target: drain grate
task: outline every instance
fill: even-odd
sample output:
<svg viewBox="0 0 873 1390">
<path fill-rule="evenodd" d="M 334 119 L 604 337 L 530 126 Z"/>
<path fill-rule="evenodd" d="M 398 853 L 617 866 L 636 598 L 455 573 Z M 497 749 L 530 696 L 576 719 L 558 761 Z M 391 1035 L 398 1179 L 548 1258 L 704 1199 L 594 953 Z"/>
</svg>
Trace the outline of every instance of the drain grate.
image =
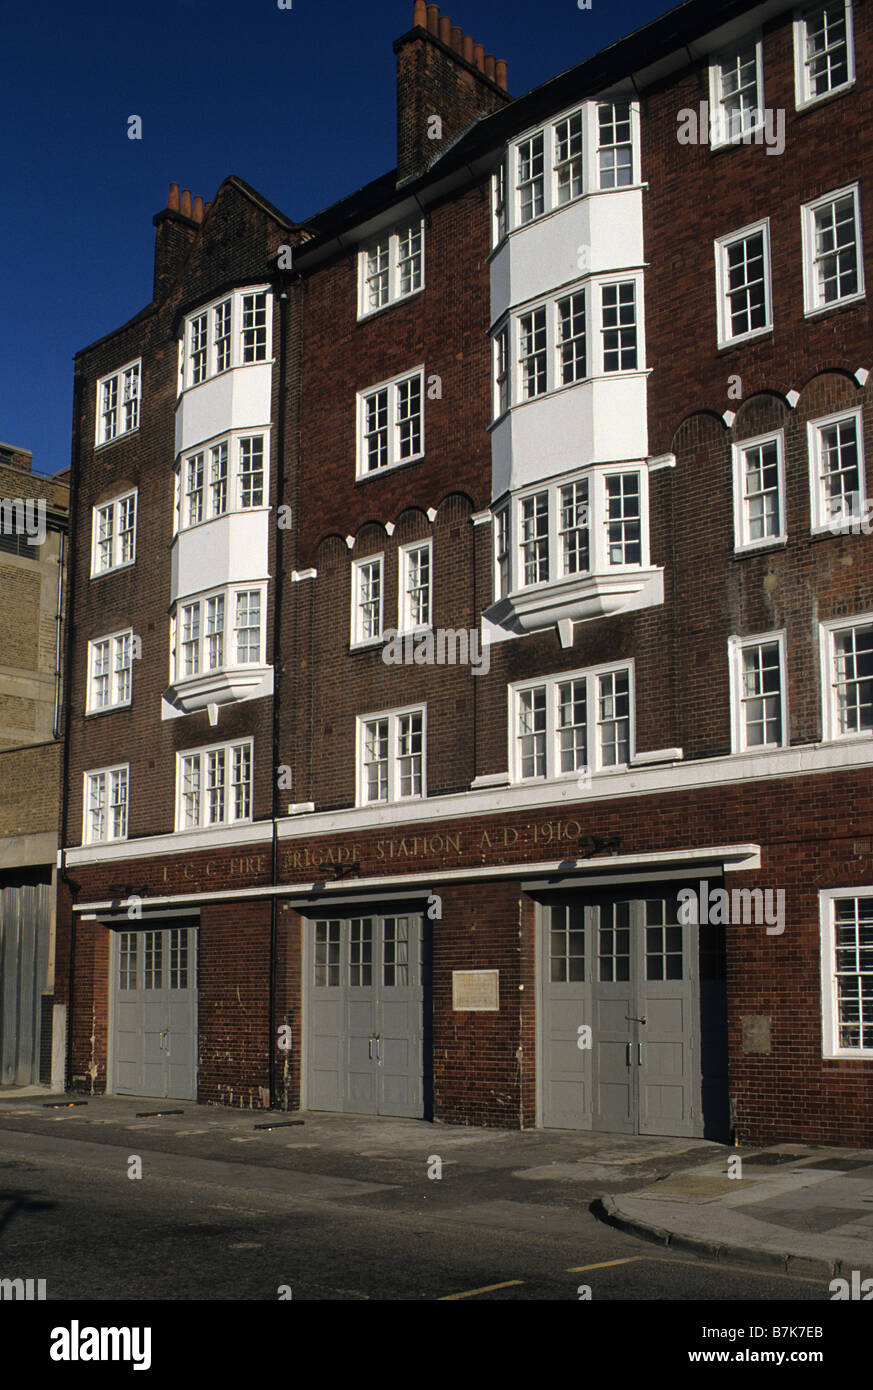
<svg viewBox="0 0 873 1390">
<path fill-rule="evenodd" d="M 873 1169 L 873 1161 L 869 1158 L 850 1158 L 836 1157 L 831 1159 L 823 1159 L 803 1165 L 808 1169 L 818 1169 L 847 1172 L 863 1169 Z"/>
<path fill-rule="evenodd" d="M 797 1154 L 769 1151 L 748 1156 L 742 1155 L 742 1162 L 744 1166 L 775 1166 L 783 1164 L 798 1162 L 803 1156 Z"/>
</svg>

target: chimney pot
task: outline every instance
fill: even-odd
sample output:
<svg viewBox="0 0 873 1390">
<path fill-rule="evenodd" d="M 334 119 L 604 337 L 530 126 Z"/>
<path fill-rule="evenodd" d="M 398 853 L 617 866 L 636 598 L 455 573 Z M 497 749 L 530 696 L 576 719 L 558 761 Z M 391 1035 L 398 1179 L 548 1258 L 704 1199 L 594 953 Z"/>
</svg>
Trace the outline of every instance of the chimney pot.
<svg viewBox="0 0 873 1390">
<path fill-rule="evenodd" d="M 474 48 L 474 59 L 475 65 L 480 71 L 484 72 L 484 56 L 485 58 L 484 47 L 482 44 L 476 44 Z"/>
<path fill-rule="evenodd" d="M 413 20 L 413 27 L 427 28 L 427 7 L 426 0 L 415 0 Z"/>
<path fill-rule="evenodd" d="M 496 56 L 492 54 L 485 55 L 484 63 L 486 76 L 491 80 L 495 82 L 496 74 Z"/>
<path fill-rule="evenodd" d="M 167 206 L 169 210 L 179 210 L 179 183 L 172 182 L 169 186 L 169 190 Z"/>
<path fill-rule="evenodd" d="M 505 91 L 507 90 L 507 64 L 505 60 L 497 60 L 496 67 L 496 81 L 498 86 Z"/>
<path fill-rule="evenodd" d="M 203 220 L 204 210 L 204 205 L 202 195 L 198 195 L 194 197 L 193 208 L 193 216 L 195 221 L 200 222 Z"/>
<path fill-rule="evenodd" d="M 427 4 L 427 29 L 431 34 L 438 35 L 439 21 L 439 6 L 436 4 Z"/>
<path fill-rule="evenodd" d="M 449 45 L 451 40 L 452 23 L 450 17 L 444 15 L 439 18 L 439 38 L 444 44 Z"/>
<path fill-rule="evenodd" d="M 204 217 L 207 215 L 212 205 L 212 201 L 206 201 L 204 205 Z"/>
<path fill-rule="evenodd" d="M 460 26 L 453 26 L 451 32 L 451 46 L 454 51 L 460 54 L 462 50 L 463 32 Z"/>
<path fill-rule="evenodd" d="M 474 39 L 470 36 L 464 35 L 462 42 L 462 51 L 464 60 L 473 66 L 474 60 Z"/>
<path fill-rule="evenodd" d="M 181 196 L 180 210 L 183 215 L 190 218 L 192 213 L 191 193 L 189 189 L 183 189 Z"/>
</svg>

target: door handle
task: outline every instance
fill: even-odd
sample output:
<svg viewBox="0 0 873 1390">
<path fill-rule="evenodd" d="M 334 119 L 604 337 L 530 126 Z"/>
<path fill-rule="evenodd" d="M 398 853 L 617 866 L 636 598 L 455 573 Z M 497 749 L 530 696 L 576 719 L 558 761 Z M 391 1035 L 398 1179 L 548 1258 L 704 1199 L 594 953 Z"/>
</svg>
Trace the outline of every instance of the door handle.
<svg viewBox="0 0 873 1390">
<path fill-rule="evenodd" d="M 373 1047 L 375 1040 L 375 1036 L 371 1035 L 368 1040 L 369 1060 L 373 1060 L 374 1055 L 373 1052 Z"/>
<path fill-rule="evenodd" d="M 642 1066 L 642 1043 L 638 1042 L 637 1046 L 638 1052 L 638 1065 Z"/>
<path fill-rule="evenodd" d="M 629 1068 L 632 1064 L 632 1044 L 629 1040 L 626 1045 L 626 1064 Z"/>
<path fill-rule="evenodd" d="M 375 1035 L 376 1049 L 376 1056 L 377 1064 L 381 1066 L 383 1061 L 382 1055 L 381 1042 L 382 1042 L 381 1035 Z"/>
<path fill-rule="evenodd" d="M 626 1021 L 635 1021 L 640 1023 L 644 1025 L 646 1024 L 646 1017 L 626 1016 Z"/>
</svg>

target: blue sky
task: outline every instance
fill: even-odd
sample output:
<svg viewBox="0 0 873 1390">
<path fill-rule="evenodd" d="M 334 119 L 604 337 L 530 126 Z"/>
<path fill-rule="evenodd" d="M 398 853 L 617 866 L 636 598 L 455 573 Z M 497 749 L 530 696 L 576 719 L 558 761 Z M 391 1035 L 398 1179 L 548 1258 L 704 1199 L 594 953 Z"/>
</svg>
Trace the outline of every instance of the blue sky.
<svg viewBox="0 0 873 1390">
<path fill-rule="evenodd" d="M 0 440 L 33 450 L 35 470 L 52 474 L 70 463 L 73 353 L 127 320 L 151 298 L 154 232 L 151 217 L 165 206 L 170 180 L 210 199 L 225 176 L 238 173 L 290 216 L 300 220 L 395 166 L 394 39 L 411 27 L 413 0 L 294 0 L 291 10 L 280 10 L 275 0 L 161 0 L 107 5 L 106 0 L 44 0 L 40 5 L 8 4 L 2 17 L 3 81 L 0 144 L 4 212 L 0 237 L 0 294 L 5 328 L 0 341 Z M 580 10 L 575 0 L 451 0 L 440 11 L 508 64 L 508 89 L 518 96 L 673 7 L 668 0 L 593 0 L 591 10 Z M 126 138 L 130 115 L 142 117 L 142 141 Z"/>
</svg>

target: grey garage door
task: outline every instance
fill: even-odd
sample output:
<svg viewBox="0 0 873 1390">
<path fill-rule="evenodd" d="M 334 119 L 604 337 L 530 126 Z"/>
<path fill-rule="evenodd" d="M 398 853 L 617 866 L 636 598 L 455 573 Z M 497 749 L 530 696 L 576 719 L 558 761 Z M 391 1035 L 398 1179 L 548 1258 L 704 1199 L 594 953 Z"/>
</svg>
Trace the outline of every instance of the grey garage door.
<svg viewBox="0 0 873 1390">
<path fill-rule="evenodd" d="M 675 893 L 653 895 L 590 899 L 580 894 L 544 903 L 541 909 L 541 1113 L 544 1126 L 674 1136 L 703 1135 L 698 926 L 678 923 Z"/>
<path fill-rule="evenodd" d="M 162 1098 L 197 1099 L 197 930 L 184 926 L 112 933 L 113 1010 L 112 1089 L 116 1093 Z"/>
<path fill-rule="evenodd" d="M 423 917 L 419 914 L 402 913 L 394 915 L 368 914 L 353 918 L 329 917 L 308 922 L 307 981 L 308 1039 L 308 1109 L 366 1114 L 417 1117 L 423 1116 L 422 1020 L 422 949 Z"/>
</svg>

